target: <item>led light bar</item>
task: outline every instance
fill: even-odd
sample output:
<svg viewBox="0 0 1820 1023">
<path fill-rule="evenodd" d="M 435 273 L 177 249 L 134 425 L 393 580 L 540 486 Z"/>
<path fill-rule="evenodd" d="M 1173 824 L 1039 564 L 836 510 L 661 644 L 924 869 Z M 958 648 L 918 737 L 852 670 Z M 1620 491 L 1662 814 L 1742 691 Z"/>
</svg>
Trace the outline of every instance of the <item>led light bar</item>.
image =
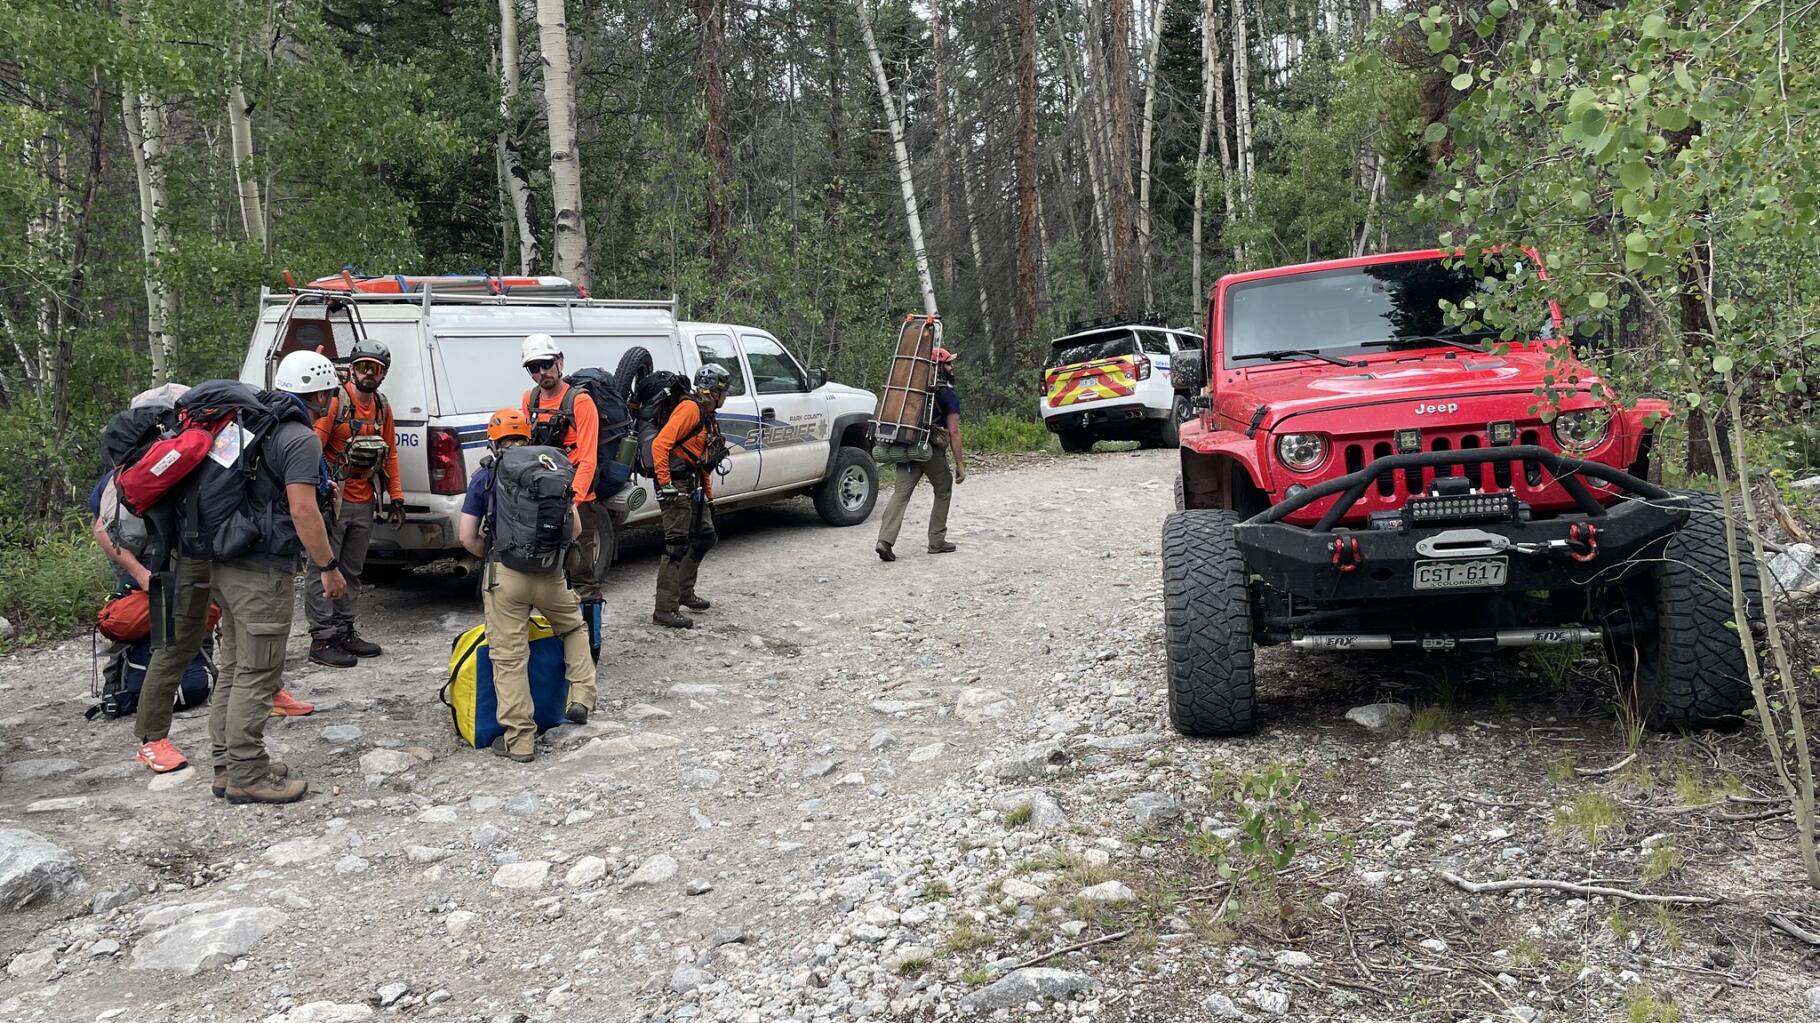
<svg viewBox="0 0 1820 1023">
<path fill-rule="evenodd" d="M 1412 526 L 1471 521 L 1504 520 L 1516 520 L 1518 512 L 1517 496 L 1508 491 L 1489 494 L 1427 496 L 1412 498 L 1404 509 Z"/>
</svg>

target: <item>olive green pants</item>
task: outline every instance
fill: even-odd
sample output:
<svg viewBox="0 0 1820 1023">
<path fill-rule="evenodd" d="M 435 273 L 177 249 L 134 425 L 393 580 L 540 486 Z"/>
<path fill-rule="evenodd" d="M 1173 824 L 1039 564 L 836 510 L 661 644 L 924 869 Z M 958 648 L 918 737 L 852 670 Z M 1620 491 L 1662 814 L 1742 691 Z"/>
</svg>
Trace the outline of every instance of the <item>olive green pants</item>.
<svg viewBox="0 0 1820 1023">
<path fill-rule="evenodd" d="M 489 657 L 492 667 L 497 719 L 504 728 L 507 748 L 514 754 L 534 754 L 536 733 L 535 709 L 528 678 L 529 645 L 528 622 L 533 610 L 541 612 L 563 644 L 569 704 L 579 704 L 594 711 L 597 697 L 597 669 L 590 652 L 587 628 L 580 614 L 577 596 L 566 584 L 560 572 L 526 573 L 495 562 L 482 569 L 487 573 L 482 592 Z"/>
<path fill-rule="evenodd" d="M 602 553 L 598 517 L 606 512 L 597 500 L 575 506 L 579 524 L 579 534 L 569 548 L 564 560 L 570 583 L 579 601 L 600 601 L 606 568 L 611 559 L 611 552 Z"/>
<path fill-rule="evenodd" d="M 682 600 L 696 596 L 695 588 L 701 561 L 717 542 L 713 510 L 705 498 L 699 504 L 690 494 L 662 501 L 662 522 L 664 534 L 664 548 L 658 569 L 655 611 L 676 613 Z"/>
<path fill-rule="evenodd" d="M 339 563 L 339 570 L 347 582 L 346 593 L 332 601 L 324 593 L 320 572 L 312 562 L 306 570 L 305 608 L 312 640 L 332 640 L 354 630 L 357 596 L 374 529 L 375 505 L 371 500 L 365 504 L 342 503 L 327 528 L 333 555 Z"/>
<path fill-rule="evenodd" d="M 902 526 L 905 511 L 918 481 L 928 479 L 934 493 L 928 528 L 928 546 L 932 550 L 946 542 L 946 525 L 953 485 L 953 477 L 948 460 L 945 445 L 936 444 L 930 458 L 923 462 L 907 462 L 896 465 L 894 489 L 883 514 L 878 539 L 885 544 L 895 544 Z"/>
<path fill-rule="evenodd" d="M 205 643 L 211 594 L 211 565 L 208 561 L 174 558 L 175 592 L 171 602 L 174 624 L 165 644 L 153 652 L 148 664 L 136 713 L 135 730 L 141 744 L 168 737 L 177 693 L 184 673 Z"/>
<path fill-rule="evenodd" d="M 265 776 L 270 763 L 263 739 L 275 695 L 282 686 L 282 670 L 294 613 L 294 572 L 245 559 L 213 564 L 213 588 L 222 610 L 219 680 L 211 696 L 209 723 L 213 765 L 227 768 L 229 785 L 241 787 L 255 784 Z"/>
</svg>

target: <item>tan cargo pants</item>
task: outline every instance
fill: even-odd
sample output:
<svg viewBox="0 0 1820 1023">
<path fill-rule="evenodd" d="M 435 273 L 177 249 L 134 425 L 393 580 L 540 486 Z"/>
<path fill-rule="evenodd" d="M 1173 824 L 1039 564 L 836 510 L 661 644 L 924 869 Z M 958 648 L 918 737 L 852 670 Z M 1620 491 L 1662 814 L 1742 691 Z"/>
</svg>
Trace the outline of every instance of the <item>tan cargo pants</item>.
<svg viewBox="0 0 1820 1023">
<path fill-rule="evenodd" d="M 238 787 L 252 786 L 264 777 L 271 762 L 263 739 L 275 695 L 282 686 L 282 670 L 294 613 L 294 573 L 248 559 L 213 564 L 213 590 L 222 609 L 219 679 L 210 699 L 209 725 L 213 765 L 227 767 L 229 784 Z"/>
<path fill-rule="evenodd" d="M 528 674 L 529 646 L 528 623 L 533 610 L 541 612 L 562 642 L 568 687 L 568 702 L 594 710 L 597 697 L 596 668 L 589 649 L 587 628 L 580 614 L 577 596 L 566 584 L 561 573 L 526 573 L 494 562 L 482 570 L 487 573 L 482 592 L 488 646 L 497 703 L 497 718 L 504 728 L 508 751 L 515 754 L 535 753 L 536 724 Z"/>
<path fill-rule="evenodd" d="M 926 478 L 935 492 L 928 527 L 928 546 L 932 550 L 946 542 L 946 525 L 953 485 L 953 475 L 950 468 L 945 444 L 934 444 L 932 456 L 926 461 L 899 463 L 896 467 L 894 490 L 883 513 L 878 540 L 888 544 L 895 544 L 902 526 L 905 511 L 918 482 Z"/>
</svg>

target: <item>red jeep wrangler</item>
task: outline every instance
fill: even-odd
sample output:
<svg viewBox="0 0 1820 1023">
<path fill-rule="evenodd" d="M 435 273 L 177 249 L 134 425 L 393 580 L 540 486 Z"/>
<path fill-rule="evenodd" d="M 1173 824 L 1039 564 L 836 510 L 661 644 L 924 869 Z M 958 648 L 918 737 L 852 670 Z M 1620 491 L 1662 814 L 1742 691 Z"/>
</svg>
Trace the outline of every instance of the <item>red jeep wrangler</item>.
<svg viewBox="0 0 1820 1023">
<path fill-rule="evenodd" d="M 1299 651 L 1468 651 L 1543 645 L 1602 643 L 1649 724 L 1659 728 L 1698 726 L 1733 717 L 1753 704 L 1733 617 L 1720 502 L 1712 495 L 1669 492 L 1647 480 L 1652 427 L 1668 409 L 1661 400 L 1622 405 L 1600 379 L 1572 356 L 1555 308 L 1538 308 L 1535 335 L 1492 355 L 1476 336 L 1447 325 L 1442 308 L 1537 267 L 1514 259 L 1482 280 L 1430 250 L 1275 268 L 1223 277 L 1210 295 L 1203 353 L 1177 356 L 1174 386 L 1193 395 L 1197 418 L 1181 427 L 1177 510 L 1165 520 L 1163 550 L 1169 707 L 1174 726 L 1186 735 L 1239 734 L 1255 728 L 1255 646 L 1286 644 Z M 1537 395 L 1550 380 L 1557 404 Z"/>
</svg>

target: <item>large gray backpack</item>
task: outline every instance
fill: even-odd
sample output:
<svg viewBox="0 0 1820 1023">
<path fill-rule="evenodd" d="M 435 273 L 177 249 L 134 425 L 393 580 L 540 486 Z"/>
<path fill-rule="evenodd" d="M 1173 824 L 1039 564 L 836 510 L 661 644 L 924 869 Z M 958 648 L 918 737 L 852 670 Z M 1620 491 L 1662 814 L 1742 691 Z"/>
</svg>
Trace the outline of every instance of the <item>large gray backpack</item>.
<svg viewBox="0 0 1820 1023">
<path fill-rule="evenodd" d="M 546 446 L 526 445 L 507 449 L 493 461 L 490 508 L 485 524 L 489 542 L 489 557 L 514 569 L 526 572 L 557 572 L 562 569 L 572 530 L 573 468 L 562 450 Z"/>
</svg>

